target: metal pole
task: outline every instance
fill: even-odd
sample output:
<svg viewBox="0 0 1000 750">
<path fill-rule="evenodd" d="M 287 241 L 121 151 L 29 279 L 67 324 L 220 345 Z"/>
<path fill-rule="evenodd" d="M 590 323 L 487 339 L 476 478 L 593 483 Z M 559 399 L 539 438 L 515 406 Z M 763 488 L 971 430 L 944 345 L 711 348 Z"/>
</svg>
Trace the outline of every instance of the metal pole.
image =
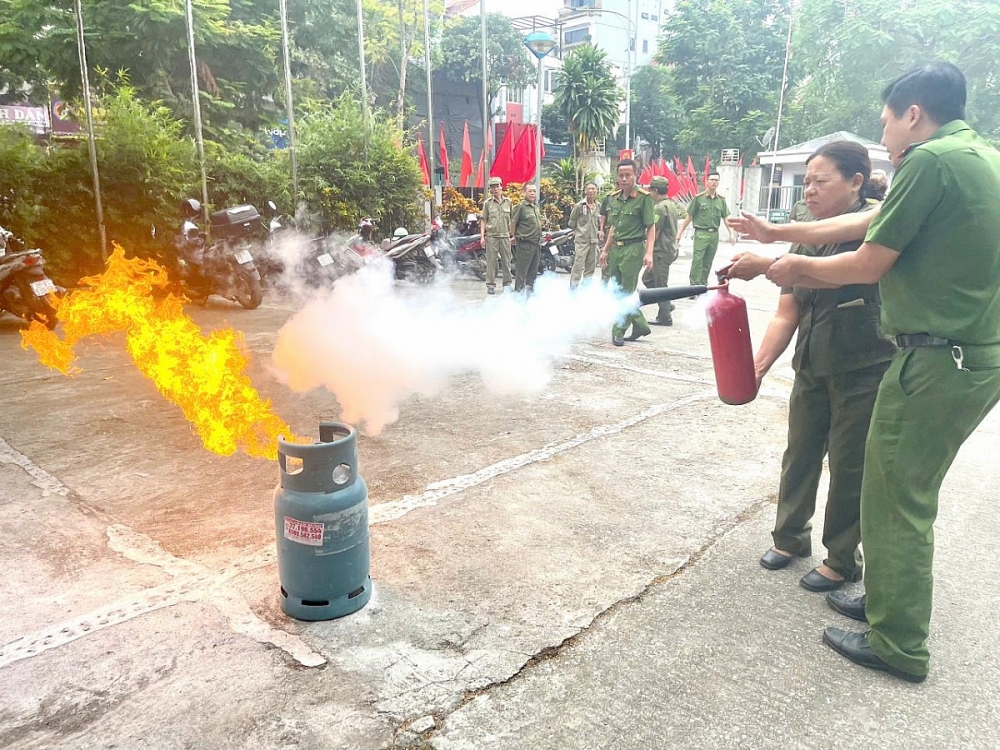
<svg viewBox="0 0 1000 750">
<path fill-rule="evenodd" d="M 290 63 L 290 49 L 287 18 L 287 5 L 286 0 L 279 0 L 282 29 L 282 39 L 286 93 L 286 108 L 288 123 L 288 140 L 291 168 L 292 190 L 292 209 L 293 215 L 297 213 L 298 189 L 296 148 L 293 99 L 292 88 L 292 81 Z"/>
<path fill-rule="evenodd" d="M 434 186 L 435 163 L 434 152 L 433 108 L 432 93 L 432 78 L 430 44 L 429 23 L 428 0 L 423 0 L 424 33 L 425 51 L 425 64 L 427 80 L 427 96 L 428 144 L 427 153 L 431 194 L 431 220 L 433 221 L 436 212 Z"/>
<path fill-rule="evenodd" d="M 103 263 L 107 261 L 107 238 L 104 220 L 100 181 L 96 153 L 96 144 L 93 119 L 91 96 L 86 57 L 82 5 L 81 0 L 75 0 L 75 8 L 77 24 L 77 30 L 78 52 L 88 133 L 88 148 L 91 165 L 96 209 L 101 247 L 101 255 Z"/>
<path fill-rule="evenodd" d="M 771 176 L 769 180 L 765 216 L 769 219 L 770 215 L 772 195 L 774 186 L 774 181 L 773 177 L 780 134 L 780 127 L 787 76 L 788 65 L 790 54 L 790 47 L 794 9 L 790 7 L 786 45 L 781 87 L 774 139 L 772 147 L 772 161 Z"/>
<path fill-rule="evenodd" d="M 537 103 L 536 126 L 536 171 L 535 180 L 538 204 L 541 205 L 541 161 L 542 141 L 541 118 L 541 112 L 543 96 L 543 63 L 544 55 L 538 58 L 538 88 Z"/>
<path fill-rule="evenodd" d="M 626 122 L 625 145 L 626 149 L 630 149 L 630 136 L 631 76 L 632 69 L 633 39 L 634 36 L 632 18 L 632 2 L 629 0 L 628 7 L 628 17 L 629 27 L 627 31 L 628 37 L 628 42 L 626 62 L 626 107 L 625 116 Z"/>
<path fill-rule="evenodd" d="M 357 12 L 358 37 L 360 64 L 360 77 L 362 105 L 366 130 L 367 134 L 368 120 L 369 119 L 368 112 L 369 104 L 368 100 L 366 74 L 364 37 L 363 20 L 362 0 L 357 0 L 356 4 Z"/>
<path fill-rule="evenodd" d="M 487 40 L 486 27 L 486 0 L 480 0 L 481 40 L 481 60 L 483 111 L 483 179 L 484 191 L 487 184 L 491 163 L 490 153 L 487 148 L 489 141 L 489 130 L 490 108 L 488 92 Z"/>
<path fill-rule="evenodd" d="M 196 64 L 192 0 L 185 0 L 188 41 L 188 48 L 192 87 L 193 116 L 202 187 L 202 203 L 204 218 L 207 224 L 209 218 L 207 181 L 200 105 L 200 99 Z"/>
</svg>

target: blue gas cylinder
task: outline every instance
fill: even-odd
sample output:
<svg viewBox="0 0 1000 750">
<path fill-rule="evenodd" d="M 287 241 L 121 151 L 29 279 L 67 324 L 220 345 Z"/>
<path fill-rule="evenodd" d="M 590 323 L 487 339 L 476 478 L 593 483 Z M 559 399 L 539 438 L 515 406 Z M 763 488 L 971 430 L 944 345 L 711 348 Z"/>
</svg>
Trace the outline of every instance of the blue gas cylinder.
<svg viewBox="0 0 1000 750">
<path fill-rule="evenodd" d="M 369 531 L 366 484 L 357 471 L 357 432 L 348 425 L 335 422 L 321 422 L 319 442 L 311 444 L 298 444 L 279 439 L 278 450 L 280 481 L 274 492 L 278 567 L 282 610 L 291 617 L 306 621 L 329 620 L 355 612 L 365 606 L 371 595 Z"/>
</svg>

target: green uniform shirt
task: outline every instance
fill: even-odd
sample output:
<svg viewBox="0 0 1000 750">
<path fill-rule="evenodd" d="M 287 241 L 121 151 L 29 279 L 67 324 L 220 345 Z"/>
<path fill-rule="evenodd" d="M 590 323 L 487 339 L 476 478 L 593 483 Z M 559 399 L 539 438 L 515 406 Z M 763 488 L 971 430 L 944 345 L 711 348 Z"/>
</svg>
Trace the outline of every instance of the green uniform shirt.
<svg viewBox="0 0 1000 750">
<path fill-rule="evenodd" d="M 692 224 L 695 229 L 718 229 L 723 219 L 729 216 L 727 200 L 718 194 L 713 198 L 704 193 L 697 194 L 688 207 L 688 213 L 692 220 Z"/>
<path fill-rule="evenodd" d="M 795 222 L 808 221 L 813 220 L 803 198 L 794 204 L 789 214 L 789 222 Z"/>
<path fill-rule="evenodd" d="M 943 125 L 928 141 L 911 147 L 904 155 L 882 207 L 869 228 L 866 240 L 899 252 L 899 258 L 880 281 L 883 329 L 889 334 L 925 333 L 967 344 L 1000 343 L 1000 153 L 982 139 L 961 119 Z"/>
<path fill-rule="evenodd" d="M 656 204 L 654 208 L 656 231 L 654 249 L 654 253 L 669 257 L 671 262 L 677 258 L 678 252 L 676 238 L 678 228 L 679 214 L 676 204 L 670 198 L 665 198 Z"/>
<path fill-rule="evenodd" d="M 484 202 L 482 212 L 482 220 L 484 224 L 486 236 L 508 238 L 511 220 L 512 204 L 509 198 L 503 196 L 499 202 L 491 196 L 487 196 Z"/>
<path fill-rule="evenodd" d="M 637 187 L 628 195 L 623 195 L 621 190 L 617 190 L 610 195 L 608 201 L 608 219 L 609 225 L 614 231 L 613 242 L 627 244 L 645 241 L 647 228 L 655 223 L 654 203 L 649 192 Z"/>
<path fill-rule="evenodd" d="M 585 199 L 574 205 L 569 218 L 569 226 L 574 232 L 575 237 L 578 241 L 597 242 L 598 238 L 600 205 L 596 201 L 593 207 L 589 206 Z"/>
<path fill-rule="evenodd" d="M 823 377 L 857 370 L 890 360 L 896 350 L 895 344 L 879 331 L 880 300 L 878 284 L 852 284 L 833 289 L 811 289 L 803 287 L 783 288 L 782 293 L 793 293 L 799 306 L 799 322 L 792 365 L 795 372 L 805 367 L 814 376 Z M 816 257 L 826 257 L 857 250 L 861 241 L 818 246 L 793 245 L 789 252 Z M 849 213 L 871 211 L 875 206 L 860 199 L 851 208 Z"/>
<path fill-rule="evenodd" d="M 542 227 L 540 210 L 537 203 L 529 204 L 521 201 L 512 211 L 511 222 L 514 226 L 514 239 L 540 242 Z"/>
</svg>

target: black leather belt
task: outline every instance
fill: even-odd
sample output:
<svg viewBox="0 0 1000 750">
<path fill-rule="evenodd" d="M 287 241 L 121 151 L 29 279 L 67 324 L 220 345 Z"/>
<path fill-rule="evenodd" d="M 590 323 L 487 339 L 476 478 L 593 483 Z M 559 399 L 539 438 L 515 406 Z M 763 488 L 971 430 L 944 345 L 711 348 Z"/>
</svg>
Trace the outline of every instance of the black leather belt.
<svg viewBox="0 0 1000 750">
<path fill-rule="evenodd" d="M 895 336 L 896 345 L 900 348 L 933 347 L 956 346 L 958 342 L 924 333 L 918 333 L 916 334 L 904 334 Z"/>
<path fill-rule="evenodd" d="M 718 228 L 697 228 L 696 226 L 695 230 L 696 232 L 700 231 L 707 232 L 714 232 L 712 233 L 718 232 Z"/>
</svg>

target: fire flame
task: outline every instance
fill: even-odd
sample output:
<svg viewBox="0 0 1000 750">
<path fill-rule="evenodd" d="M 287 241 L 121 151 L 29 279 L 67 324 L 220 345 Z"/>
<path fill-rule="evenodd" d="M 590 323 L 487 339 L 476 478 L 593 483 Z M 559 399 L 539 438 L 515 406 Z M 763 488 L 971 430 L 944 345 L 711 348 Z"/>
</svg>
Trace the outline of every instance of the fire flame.
<svg viewBox="0 0 1000 750">
<path fill-rule="evenodd" d="M 153 261 L 127 257 L 117 243 L 103 274 L 80 280 L 80 289 L 69 292 L 58 304 L 58 315 L 65 335 L 61 339 L 38 322 L 21 332 L 23 349 L 35 349 L 42 363 L 67 375 L 77 374 L 74 346 L 88 336 L 125 332 L 127 350 L 139 370 L 152 381 L 163 396 L 180 407 L 207 449 L 226 457 L 241 449 L 251 456 L 277 459 L 277 438 L 282 435 L 292 439 L 293 434 L 288 425 L 273 413 L 270 402 L 261 398 L 244 371 L 249 361 L 241 349 L 242 335 L 228 327 L 206 336 L 182 310 L 183 298 L 164 293 L 169 283 L 166 271 Z"/>
</svg>

